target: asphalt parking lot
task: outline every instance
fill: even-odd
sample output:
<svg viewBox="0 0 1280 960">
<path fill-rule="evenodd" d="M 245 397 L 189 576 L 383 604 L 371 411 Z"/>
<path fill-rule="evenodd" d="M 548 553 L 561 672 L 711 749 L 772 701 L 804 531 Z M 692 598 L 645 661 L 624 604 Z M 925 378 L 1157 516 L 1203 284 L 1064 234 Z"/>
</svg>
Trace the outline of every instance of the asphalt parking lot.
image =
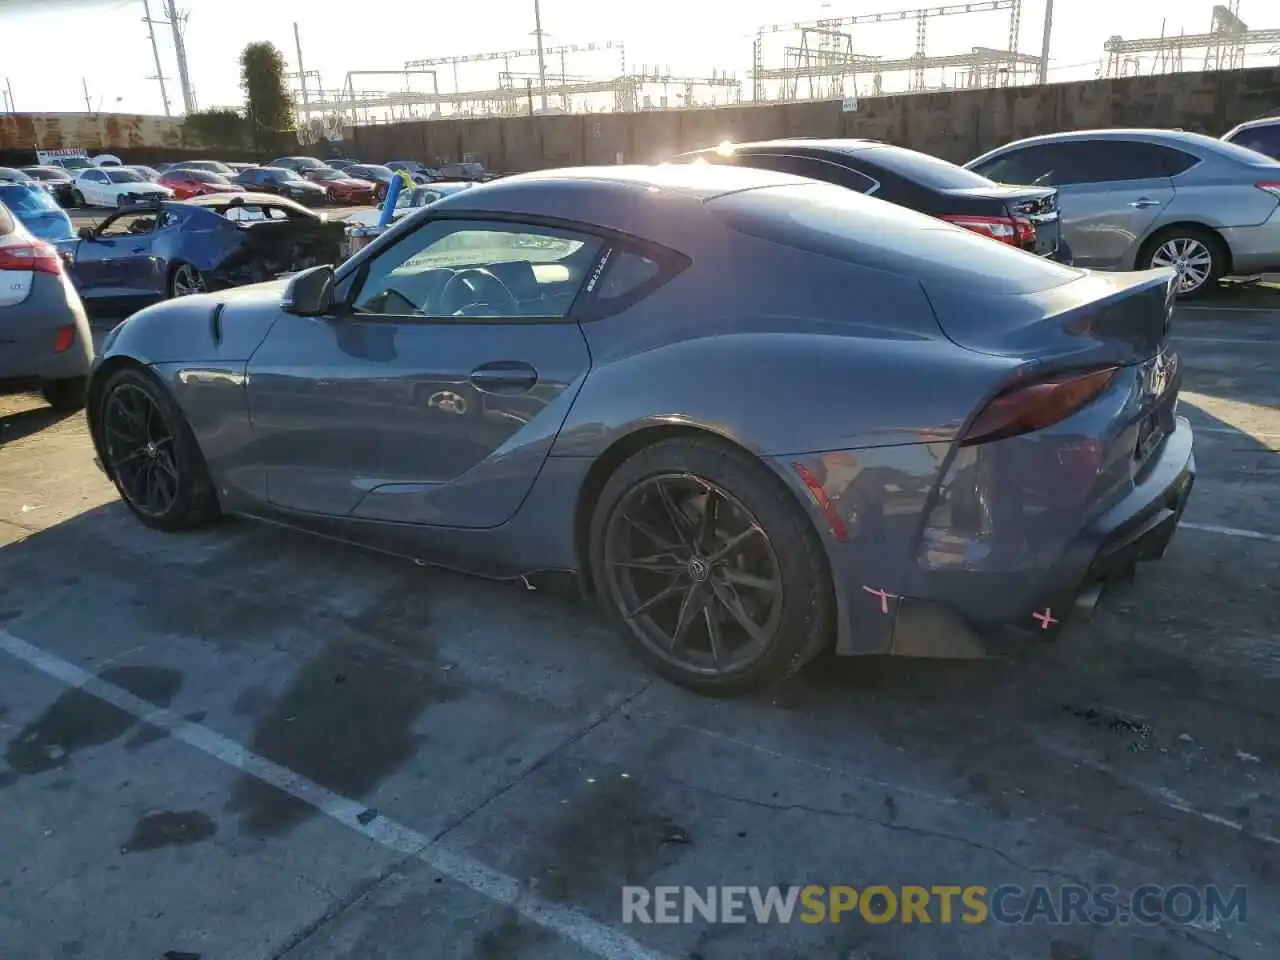
<svg viewBox="0 0 1280 960">
<path fill-rule="evenodd" d="M 731 701 L 702 700 L 652 679 L 589 610 L 569 598 L 456 576 L 241 521 L 182 537 L 149 532 L 132 520 L 93 464 L 82 415 L 58 419 L 34 397 L 0 399 L 0 956 L 18 958 L 262 960 L 644 957 L 803 960 L 1151 960 L 1280 957 L 1280 433 L 1280 314 L 1262 294 L 1180 311 L 1175 331 L 1186 369 L 1181 409 L 1197 429 L 1198 486 L 1169 556 L 1105 598 L 1093 622 L 1012 662 L 850 661 L 819 664 L 781 692 Z M 1064 924 L 869 923 L 853 915 L 838 924 L 621 924 L 623 885 L 978 885 L 1247 887 L 1243 922 Z"/>
</svg>

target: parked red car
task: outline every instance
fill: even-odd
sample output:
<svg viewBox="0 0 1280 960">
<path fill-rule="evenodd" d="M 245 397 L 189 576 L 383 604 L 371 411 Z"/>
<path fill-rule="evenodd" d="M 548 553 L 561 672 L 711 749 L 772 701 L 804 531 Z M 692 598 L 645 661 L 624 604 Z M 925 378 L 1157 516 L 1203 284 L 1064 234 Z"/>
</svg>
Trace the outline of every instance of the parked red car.
<svg viewBox="0 0 1280 960">
<path fill-rule="evenodd" d="M 179 168 L 164 172 L 160 177 L 158 183 L 174 191 L 175 198 L 181 200 L 203 195 L 244 192 L 244 188 L 233 184 L 224 177 L 209 171 L 186 168 Z"/>
<path fill-rule="evenodd" d="M 338 204 L 370 204 L 374 202 L 375 194 L 378 185 L 370 181 L 358 179 L 341 170 L 329 167 L 305 170 L 301 173 L 306 179 L 324 188 L 330 202 Z"/>
</svg>

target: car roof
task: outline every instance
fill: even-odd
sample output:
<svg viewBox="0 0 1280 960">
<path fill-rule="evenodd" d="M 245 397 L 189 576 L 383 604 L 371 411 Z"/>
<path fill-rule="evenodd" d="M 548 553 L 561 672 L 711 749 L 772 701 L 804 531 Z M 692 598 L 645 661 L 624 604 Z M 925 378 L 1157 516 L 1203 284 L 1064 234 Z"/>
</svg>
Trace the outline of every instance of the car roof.
<svg viewBox="0 0 1280 960">
<path fill-rule="evenodd" d="M 1216 138 L 1190 131 L 1153 128 L 1104 128 L 1068 131 L 1046 134 L 1019 140 L 1003 146 L 1024 146 L 1036 143 L 1051 143 L 1090 139 L 1097 140 L 1137 141 L 1194 147 L 1220 143 Z"/>
<path fill-rule="evenodd" d="M 711 216 L 705 209 L 704 202 L 734 192 L 776 186 L 813 184 L 809 179 L 752 168 L 701 164 L 647 165 L 568 168 L 515 175 L 448 194 L 428 209 L 443 212 L 493 212 L 562 220 L 626 233 L 679 249 L 686 233 Z"/>
<path fill-rule="evenodd" d="M 1244 121 L 1231 129 L 1228 133 L 1232 133 L 1244 130 L 1275 125 L 1280 125 L 1280 115 Z"/>
</svg>

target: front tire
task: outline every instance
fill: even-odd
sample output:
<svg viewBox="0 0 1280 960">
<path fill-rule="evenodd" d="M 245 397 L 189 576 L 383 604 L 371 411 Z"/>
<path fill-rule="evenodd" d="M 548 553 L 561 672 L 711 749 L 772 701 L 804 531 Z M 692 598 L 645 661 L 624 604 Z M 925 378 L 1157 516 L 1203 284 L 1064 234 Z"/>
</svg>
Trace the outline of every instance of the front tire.
<svg viewBox="0 0 1280 960">
<path fill-rule="evenodd" d="M 1137 259 L 1136 269 L 1149 269 L 1155 267 L 1173 267 L 1178 273 L 1178 298 L 1192 299 L 1211 293 L 1227 270 L 1228 250 L 1218 234 L 1208 229 L 1188 225 L 1171 227 L 1157 232 L 1143 246 Z"/>
<path fill-rule="evenodd" d="M 102 432 L 103 465 L 126 505 L 145 526 L 167 532 L 193 529 L 207 525 L 220 517 L 219 503 L 202 454 L 181 409 L 153 376 L 134 367 L 117 370 L 102 391 L 99 421 Z"/>
<path fill-rule="evenodd" d="M 80 377 L 49 382 L 42 387 L 41 392 L 44 399 L 55 411 L 69 413 L 77 411 L 83 408 L 85 403 L 86 378 Z"/>
<path fill-rule="evenodd" d="M 772 686 L 787 680 L 822 650 L 830 638 L 834 603 L 821 543 L 800 504 L 762 465 L 738 449 L 706 438 L 675 438 L 645 448 L 623 463 L 607 481 L 594 510 L 590 532 L 590 560 L 593 579 L 602 607 L 619 620 L 631 649 L 652 669 L 675 684 L 706 695 L 733 695 Z"/>
</svg>

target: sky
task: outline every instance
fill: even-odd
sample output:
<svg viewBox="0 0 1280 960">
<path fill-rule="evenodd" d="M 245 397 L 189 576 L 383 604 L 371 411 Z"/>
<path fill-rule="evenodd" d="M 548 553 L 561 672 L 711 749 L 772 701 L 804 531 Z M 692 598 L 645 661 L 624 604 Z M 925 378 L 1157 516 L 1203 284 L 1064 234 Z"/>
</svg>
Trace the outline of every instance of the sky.
<svg viewBox="0 0 1280 960">
<path fill-rule="evenodd" d="M 186 43 L 191 78 L 200 108 L 240 105 L 238 53 L 249 41 L 270 40 L 284 52 L 291 69 L 297 69 L 293 25 L 298 22 L 306 70 L 320 72 L 326 87 L 341 88 L 348 70 L 400 69 L 406 60 L 534 46 L 534 0 L 488 0 L 470 7 L 444 4 L 436 15 L 426 5 L 328 0 L 178 0 L 189 15 Z M 91 110 L 151 114 L 164 113 L 153 59 L 140 0 L 0 0 L 0 37 L 4 37 L 0 84 L 7 80 L 16 108 L 24 112 L 82 111 Z M 914 0 L 614 0 L 540 0 L 547 45 L 624 40 L 628 70 L 659 65 L 675 74 L 705 76 L 714 70 L 735 73 L 746 82 L 755 28 L 763 24 L 881 12 L 911 6 Z M 1109 36 L 1148 37 L 1166 33 L 1207 31 L 1213 0 L 1161 0 L 1160 4 L 1104 0 L 1056 0 L 1049 80 L 1090 79 L 1098 67 L 1103 43 Z M 1003 48 L 1009 43 L 1007 11 L 931 19 L 925 48 L 935 55 L 965 52 L 974 45 Z M 915 20 L 853 29 L 855 51 L 888 57 L 908 57 L 915 48 Z M 1025 53 L 1039 54 L 1046 0 L 1023 0 L 1019 47 Z M 170 28 L 156 27 L 173 113 L 182 109 Z M 571 75 L 612 76 L 622 68 L 617 52 L 581 58 L 567 66 Z M 1241 17 L 1254 28 L 1280 27 L 1275 0 L 1241 0 Z M 462 67 L 458 83 L 469 89 L 496 87 L 500 62 Z M 1252 57 L 1248 65 L 1280 64 L 1280 50 Z M 395 87 L 397 82 L 371 78 L 362 82 L 367 89 Z M 886 77 L 885 90 L 901 89 L 908 76 Z M 161 17 L 163 0 L 151 0 L 152 16 Z M 452 89 L 453 77 L 440 76 L 441 89 Z M 536 70 L 536 64 L 524 61 L 512 70 Z M 780 48 L 767 65 L 782 65 Z"/>
</svg>

